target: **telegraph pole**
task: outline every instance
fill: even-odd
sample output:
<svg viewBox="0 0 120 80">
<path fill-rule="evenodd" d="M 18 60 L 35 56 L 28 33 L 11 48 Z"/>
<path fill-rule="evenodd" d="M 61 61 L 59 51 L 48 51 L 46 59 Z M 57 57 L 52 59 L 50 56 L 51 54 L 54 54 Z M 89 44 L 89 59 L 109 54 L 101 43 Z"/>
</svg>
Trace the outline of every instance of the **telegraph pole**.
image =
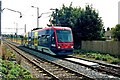
<svg viewBox="0 0 120 80">
<path fill-rule="evenodd" d="M 37 10 L 37 28 L 39 28 L 39 18 L 38 20 L 39 16 L 39 7 L 31 6 L 32 8 L 36 8 Z"/>
<path fill-rule="evenodd" d="M 120 0 L 118 3 L 118 24 L 120 24 Z"/>
<path fill-rule="evenodd" d="M 24 26 L 24 33 L 26 33 L 26 23 Z"/>
<path fill-rule="evenodd" d="M 2 42 L 1 30 L 1 15 L 2 9 L 1 11 L 2 1 L 0 1 L 0 48 L 1 46 L 0 51 L 0 56 L 4 56 L 2 54 L 2 43 L 1 40 Z"/>
<path fill-rule="evenodd" d="M 1 11 L 2 13 L 1 7 L 2 1 L 0 1 L 0 40 L 1 38 Z"/>
</svg>

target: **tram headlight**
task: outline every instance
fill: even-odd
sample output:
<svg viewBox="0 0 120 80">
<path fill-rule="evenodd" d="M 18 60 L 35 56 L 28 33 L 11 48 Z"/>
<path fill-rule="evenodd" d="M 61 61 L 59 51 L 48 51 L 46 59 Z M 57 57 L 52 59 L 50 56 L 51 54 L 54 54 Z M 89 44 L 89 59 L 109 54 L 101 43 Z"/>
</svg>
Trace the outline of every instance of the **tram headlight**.
<svg viewBox="0 0 120 80">
<path fill-rule="evenodd" d="M 60 46 L 57 47 L 60 49 Z"/>
<path fill-rule="evenodd" d="M 73 48 L 73 46 L 70 47 Z"/>
<path fill-rule="evenodd" d="M 62 48 L 61 47 L 59 43 L 58 45 L 58 49 Z"/>
</svg>

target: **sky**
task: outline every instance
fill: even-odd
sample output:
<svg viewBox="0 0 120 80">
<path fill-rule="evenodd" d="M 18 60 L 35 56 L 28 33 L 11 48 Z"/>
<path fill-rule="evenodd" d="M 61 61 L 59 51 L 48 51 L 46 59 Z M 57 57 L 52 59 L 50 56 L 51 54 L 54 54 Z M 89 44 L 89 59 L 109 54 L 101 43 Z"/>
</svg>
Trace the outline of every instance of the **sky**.
<svg viewBox="0 0 120 80">
<path fill-rule="evenodd" d="M 118 24 L 118 4 L 119 0 L 1 0 L 2 2 L 2 9 L 4 8 L 8 8 L 13 10 L 18 11 L 22 13 L 22 18 L 20 18 L 20 14 L 16 12 L 15 12 L 5 9 L 4 10 L 2 13 L 2 33 L 5 34 L 14 34 L 16 32 L 16 28 L 18 28 L 18 34 L 23 34 L 24 32 L 24 27 L 26 23 L 26 30 L 27 32 L 37 27 L 37 8 L 33 8 L 30 6 L 38 7 L 39 9 L 39 14 L 49 12 L 53 12 L 49 9 L 53 8 L 53 9 L 57 8 L 60 9 L 64 3 L 65 6 L 69 6 L 72 1 L 72 7 L 80 7 L 85 8 L 85 5 L 88 4 L 92 4 L 93 8 L 97 10 L 99 12 L 99 16 L 102 17 L 102 18 L 104 25 L 105 28 L 109 27 L 111 28 Z M 51 13 L 47 13 L 49 14 L 43 14 L 41 18 L 39 18 L 39 27 L 46 27 L 46 23 L 47 25 L 49 22 L 49 17 Z"/>
</svg>

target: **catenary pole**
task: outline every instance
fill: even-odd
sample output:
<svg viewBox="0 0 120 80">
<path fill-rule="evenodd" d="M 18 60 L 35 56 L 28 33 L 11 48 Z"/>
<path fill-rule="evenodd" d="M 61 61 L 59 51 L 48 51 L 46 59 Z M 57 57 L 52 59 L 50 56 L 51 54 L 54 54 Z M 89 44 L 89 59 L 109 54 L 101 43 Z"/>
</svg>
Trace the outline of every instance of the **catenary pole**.
<svg viewBox="0 0 120 80">
<path fill-rule="evenodd" d="M 2 43 L 1 40 L 2 42 L 1 30 L 1 15 L 2 9 L 1 11 L 2 1 L 0 1 L 0 56 L 4 56 L 2 54 Z"/>
<path fill-rule="evenodd" d="M 2 1 L 0 1 L 0 39 L 1 37 L 1 15 L 2 9 L 1 11 Z"/>
</svg>

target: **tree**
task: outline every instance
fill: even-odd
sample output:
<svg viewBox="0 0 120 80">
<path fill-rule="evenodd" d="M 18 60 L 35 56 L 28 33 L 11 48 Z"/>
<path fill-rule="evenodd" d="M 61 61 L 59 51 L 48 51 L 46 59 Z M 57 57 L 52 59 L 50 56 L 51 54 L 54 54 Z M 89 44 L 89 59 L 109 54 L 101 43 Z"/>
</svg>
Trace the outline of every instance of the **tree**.
<svg viewBox="0 0 120 80">
<path fill-rule="evenodd" d="M 85 6 L 85 9 L 81 8 L 82 7 L 76 8 L 78 7 L 72 7 L 72 2 L 69 7 L 66 7 L 64 4 L 61 9 L 56 12 L 58 13 L 54 12 L 52 15 L 53 18 L 52 23 L 53 25 L 57 24 L 55 22 L 57 17 L 58 23 L 59 26 L 63 26 L 70 27 L 72 29 L 74 37 L 74 41 L 76 44 L 81 43 L 81 40 L 97 40 L 102 38 L 102 34 L 101 34 L 103 27 L 103 25 L 101 17 L 100 18 L 98 13 L 95 9 L 94 10 L 92 6 L 88 5 Z"/>
<path fill-rule="evenodd" d="M 119 41 L 120 41 L 120 24 L 118 24 L 115 26 L 116 27 L 112 29 L 112 33 L 114 38 Z"/>
<path fill-rule="evenodd" d="M 62 27 L 69 27 L 73 29 L 75 26 L 77 19 L 79 16 L 81 11 L 81 8 L 74 8 L 72 7 L 72 2 L 69 7 L 67 7 L 63 4 L 62 8 L 59 10 L 57 11 L 57 13 L 56 13 L 56 11 L 52 13 L 52 15 L 51 16 L 53 17 L 52 24 L 55 25 L 57 24 L 57 26 L 62 26 Z M 56 18 L 58 20 L 58 23 L 56 23 Z M 56 17 L 56 16 L 58 16 Z M 57 15 L 56 15 L 57 14 Z"/>
<path fill-rule="evenodd" d="M 82 10 L 82 12 L 80 16 L 77 21 L 76 25 L 75 30 L 79 39 L 84 40 L 98 40 L 102 37 L 101 34 L 101 30 L 103 29 L 103 25 L 102 21 L 100 16 L 99 18 L 99 14 L 96 12 L 97 11 L 93 9 L 92 6 L 87 5 L 85 8 L 85 10 Z"/>
</svg>

